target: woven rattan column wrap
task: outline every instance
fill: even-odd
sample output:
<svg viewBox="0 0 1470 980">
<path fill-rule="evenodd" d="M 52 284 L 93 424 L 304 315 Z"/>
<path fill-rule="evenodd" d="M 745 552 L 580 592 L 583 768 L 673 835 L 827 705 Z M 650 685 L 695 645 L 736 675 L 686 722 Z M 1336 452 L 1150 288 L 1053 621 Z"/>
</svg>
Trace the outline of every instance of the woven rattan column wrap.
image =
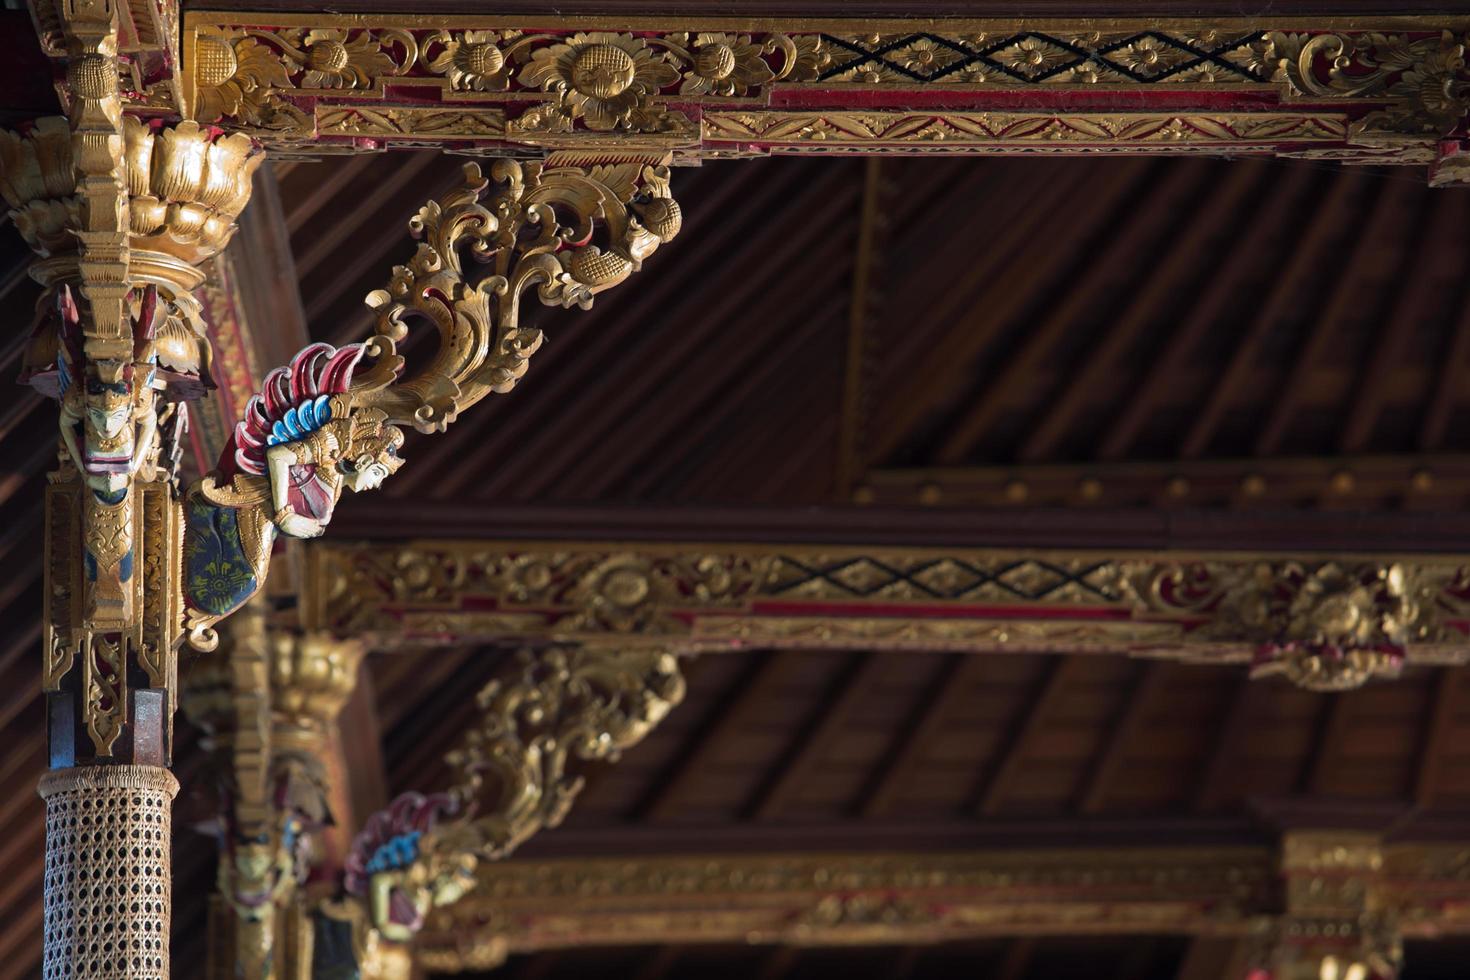
<svg viewBox="0 0 1470 980">
<path fill-rule="evenodd" d="M 38 788 L 47 805 L 44 966 L 44 980 L 75 978 L 165 980 L 169 977 L 170 871 L 171 804 L 179 785 L 168 769 L 142 766 L 90 766 L 48 772 Z"/>
</svg>

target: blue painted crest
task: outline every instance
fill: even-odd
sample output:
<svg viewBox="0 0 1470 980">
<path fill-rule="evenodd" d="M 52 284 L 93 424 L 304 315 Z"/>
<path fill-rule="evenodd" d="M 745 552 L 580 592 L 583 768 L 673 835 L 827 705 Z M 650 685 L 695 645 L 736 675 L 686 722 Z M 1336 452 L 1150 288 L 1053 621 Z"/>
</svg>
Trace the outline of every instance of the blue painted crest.
<svg viewBox="0 0 1470 980">
<path fill-rule="evenodd" d="M 283 417 L 275 422 L 267 439 L 267 445 L 271 446 L 294 442 L 319 429 L 332 418 L 328 395 L 321 395 L 313 399 L 309 399 L 294 407 L 287 410 Z"/>
<path fill-rule="evenodd" d="M 395 836 L 378 847 L 364 869 L 370 874 L 407 867 L 417 859 L 419 852 L 419 841 L 422 835 L 418 830 Z"/>
</svg>

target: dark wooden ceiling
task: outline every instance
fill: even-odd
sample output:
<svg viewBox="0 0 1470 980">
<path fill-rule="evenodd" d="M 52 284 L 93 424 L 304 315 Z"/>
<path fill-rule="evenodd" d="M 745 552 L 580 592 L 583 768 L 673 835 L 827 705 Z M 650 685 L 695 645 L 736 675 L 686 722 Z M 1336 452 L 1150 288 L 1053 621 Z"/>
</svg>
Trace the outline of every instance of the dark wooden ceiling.
<svg viewBox="0 0 1470 980">
<path fill-rule="evenodd" d="M 687 215 L 684 234 L 590 312 L 535 311 L 550 338 L 521 386 L 434 439 L 414 438 L 384 495 L 402 507 L 562 505 L 569 516 L 607 505 L 761 504 L 785 510 L 847 503 L 841 480 L 844 411 L 857 436 L 856 471 L 874 479 L 894 468 L 1102 466 L 1309 457 L 1329 462 L 1467 451 L 1470 281 L 1464 277 L 1470 197 L 1424 187 L 1418 175 L 1291 161 L 1097 159 L 883 161 L 872 292 L 861 298 L 864 349 L 860 400 L 843 396 L 868 164 L 858 160 L 780 159 L 706 164 L 674 176 Z M 1306 797 L 1450 820 L 1470 806 L 1469 709 L 1462 672 L 1410 673 L 1402 682 L 1343 696 L 1310 695 L 1276 684 L 1246 685 L 1238 673 L 1127 661 L 771 651 L 693 663 L 689 699 L 645 745 L 596 777 L 566 827 L 531 844 L 530 855 L 713 842 L 860 841 L 880 832 L 923 840 L 1040 824 L 1063 836 L 1222 825 L 1248 833 L 1260 801 Z M 40 487 L 55 454 L 55 409 L 18 387 L 0 399 L 0 563 L 0 610 L 11 627 L 0 647 L 0 785 L 18 787 L 0 806 L 0 979 L 37 975 L 43 808 L 27 787 L 45 763 L 36 669 Z M 302 162 L 280 168 L 280 196 L 310 335 L 342 343 L 364 334 L 361 298 L 411 251 L 402 224 L 424 198 L 454 182 L 461 160 L 426 153 Z M 469 709 L 463 693 L 494 675 L 497 651 L 461 650 L 370 662 L 386 792 L 431 787 Z M 714 949 L 534 956 L 513 965 L 514 976 L 778 976 L 842 975 L 850 953 Z M 202 956 L 203 903 L 214 877 L 212 844 L 181 832 L 176 863 L 176 973 L 188 977 Z M 1015 947 L 985 943 L 927 951 L 879 951 L 895 977 L 990 975 Z M 1078 955 L 1119 979 L 1178 975 L 1184 944 L 1164 938 L 1093 945 Z M 1217 509 L 1352 506 L 1384 511 L 1408 506 L 1402 487 L 1363 497 L 1207 498 L 1193 504 Z M 27 324 L 35 297 L 18 235 L 0 234 L 0 313 Z M 1049 943 L 1021 958 L 1015 979 L 1068 976 Z M 203 753 L 187 725 L 178 736 L 180 780 L 199 786 Z M 1439 483 L 1430 511 L 1462 508 L 1470 485 Z M 0 371 L 16 371 L 24 331 L 0 343 Z M 1407 980 L 1442 976 L 1432 955 L 1413 963 Z M 272 319 L 255 327 L 277 343 L 292 327 Z"/>
<path fill-rule="evenodd" d="M 862 160 L 721 161 L 676 173 L 675 187 L 690 216 L 689 229 L 629 284 L 600 298 L 590 314 L 535 311 L 550 340 L 515 393 L 442 437 L 409 445 L 420 459 L 385 490 L 389 497 L 502 503 L 619 501 L 814 504 L 839 500 L 841 465 L 876 484 L 887 502 L 989 503 L 964 489 L 975 472 L 1040 476 L 1029 504 L 1420 508 L 1457 509 L 1470 493 L 1469 445 L 1470 289 L 1464 278 L 1470 198 L 1425 188 L 1418 175 L 1386 169 L 1345 169 L 1306 160 L 1109 159 L 883 160 L 877 187 L 873 269 L 859 297 L 852 288 L 867 166 Z M 458 160 L 422 155 L 295 165 L 281 183 L 312 336 L 343 342 L 366 330 L 361 298 L 406 249 L 390 230 L 426 193 L 455 181 Z M 934 497 L 884 490 L 894 470 L 930 474 Z M 853 395 L 844 388 L 855 301 L 863 353 Z M 1173 501 L 1164 492 L 1175 472 L 1194 479 L 1194 489 Z M 1238 488 L 1256 468 L 1266 475 L 1257 492 Z M 1081 500 L 1075 487 L 1095 474 L 1098 489 Z"/>
</svg>

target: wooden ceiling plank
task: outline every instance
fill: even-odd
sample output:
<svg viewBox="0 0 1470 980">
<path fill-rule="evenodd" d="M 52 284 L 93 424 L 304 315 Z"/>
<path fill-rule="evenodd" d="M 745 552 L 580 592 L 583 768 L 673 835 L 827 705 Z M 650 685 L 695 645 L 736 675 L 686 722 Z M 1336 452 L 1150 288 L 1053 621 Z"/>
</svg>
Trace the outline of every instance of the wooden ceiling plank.
<svg viewBox="0 0 1470 980">
<path fill-rule="evenodd" d="M 502 410 L 502 424 L 487 433 L 458 425 L 436 439 L 420 441 L 415 448 L 418 477 L 411 472 L 402 488 L 414 493 L 432 492 L 443 498 L 453 498 L 481 485 L 485 472 L 476 466 L 447 465 L 451 460 L 462 459 L 471 444 L 477 457 L 500 461 L 514 454 L 540 459 L 526 450 L 527 431 L 557 447 L 566 436 L 559 424 L 546 421 L 560 418 L 568 406 L 582 400 L 588 390 L 612 373 L 607 367 L 620 356 L 637 356 L 644 344 L 652 344 L 653 358 L 664 355 L 664 345 L 696 330 L 682 331 L 673 338 L 632 329 L 637 325 L 661 320 L 668 314 L 665 305 L 672 290 L 677 303 L 698 292 L 660 283 L 658 276 L 676 280 L 683 271 L 704 269 L 723 255 L 744 256 L 741 241 L 750 235 L 748 223 L 798 192 L 806 172 L 796 169 L 753 187 L 737 173 L 717 186 L 712 197 L 700 201 L 688 218 L 692 224 L 700 215 L 729 216 L 730 220 L 716 221 L 706 233 L 676 240 L 654 265 L 661 266 L 658 273 L 650 266 L 648 280 L 615 298 L 619 305 L 597 304 L 584 314 L 569 316 L 567 325 L 537 353 L 531 368 L 535 382 L 521 385 Z M 517 419 L 534 420 L 534 427 L 516 423 Z M 520 475 L 521 469 L 506 465 L 503 469 Z M 642 361 L 634 377 L 643 377 Z"/>
<path fill-rule="evenodd" d="M 1283 269 L 1277 275 L 1240 342 L 1235 348 L 1224 371 L 1210 391 L 1181 445 L 1180 456 L 1187 459 L 1197 458 L 1205 454 L 1224 414 L 1234 403 L 1241 388 L 1255 371 L 1256 353 L 1262 342 L 1300 295 L 1312 271 L 1321 260 L 1321 253 L 1354 217 L 1354 209 L 1347 207 L 1348 202 L 1367 185 L 1367 177 L 1360 173 L 1346 173 L 1335 180 L 1327 198 L 1317 212 L 1321 217 L 1310 222 Z"/>
<path fill-rule="evenodd" d="M 973 811 L 979 817 L 993 816 L 1001 811 L 1007 794 L 1021 771 L 1031 746 L 1060 702 L 1064 691 L 1081 664 L 1077 657 L 1056 656 L 1045 667 L 1038 690 L 998 754 L 998 761 L 980 789 Z"/>
<path fill-rule="evenodd" d="M 1338 277 L 1326 307 L 1314 317 L 1271 406 L 1270 414 L 1255 443 L 1254 452 L 1256 456 L 1271 456 L 1279 451 L 1308 387 L 1308 380 L 1347 315 L 1360 300 L 1359 287 L 1373 263 L 1381 257 L 1384 237 L 1396 223 L 1406 228 L 1413 193 L 1403 182 L 1390 182 L 1382 191 L 1369 218 L 1359 229 L 1346 264 Z"/>
<path fill-rule="evenodd" d="M 519 966 L 511 975 L 510 980 L 543 980 L 553 972 L 562 959 L 562 950 L 553 949 L 540 952 L 534 955 L 528 955 L 523 958 Z"/>
<path fill-rule="evenodd" d="M 1132 261 L 1155 245 L 1165 226 L 1178 220 L 1178 201 L 1197 192 L 1208 175 L 1202 169 L 1177 167 L 1168 169 L 1149 195 L 1150 206 L 1145 208 L 1132 202 L 1128 214 L 1115 226 L 1105 254 L 1095 256 L 1075 282 L 1068 283 L 1058 302 L 1049 307 L 1042 321 L 1027 331 L 1021 346 L 991 378 L 980 379 L 983 393 L 954 423 L 940 443 L 935 457 L 942 466 L 966 463 L 979 443 L 983 440 L 1003 412 L 1037 383 L 1037 375 L 1064 335 L 1086 321 L 1097 296 L 1118 275 L 1115 263 L 1125 257 Z"/>
<path fill-rule="evenodd" d="M 835 479 L 836 497 L 843 500 L 850 498 L 855 483 L 865 469 L 864 446 L 866 411 L 865 382 L 870 351 L 867 336 L 871 322 L 872 279 L 877 239 L 886 217 L 881 213 L 884 183 L 882 157 L 869 157 L 864 162 L 863 185 L 849 305 L 843 394 Z"/>
<path fill-rule="evenodd" d="M 35 738 L 7 753 L 0 767 L 0 786 L 15 787 L 20 783 L 29 781 L 47 767 L 47 748 L 44 738 Z M 10 827 L 17 814 L 35 803 L 31 791 L 28 787 L 26 791 L 11 793 L 0 800 L 0 828 Z"/>
<path fill-rule="evenodd" d="M 36 654 L 40 646 L 41 636 L 41 620 L 37 617 L 16 632 L 0 654 L 0 677 L 14 676 L 22 657 Z M 0 733 L 5 730 L 21 711 L 38 699 L 38 692 L 29 684 L 8 685 L 0 697 Z"/>
<path fill-rule="evenodd" d="M 38 879 L 32 893 L 24 900 L 17 903 L 17 910 L 12 916 L 7 909 L 6 921 L 0 929 L 0 976 L 4 980 L 34 980 L 41 975 L 41 945 L 44 914 L 44 891 Z"/>
<path fill-rule="evenodd" d="M 723 391 L 718 401 L 671 431 L 665 429 L 663 442 L 650 442 L 645 432 L 639 444 L 647 447 L 642 454 L 630 453 L 624 484 L 634 495 L 647 495 L 668 484 L 671 472 L 684 463 L 688 455 L 702 445 L 710 445 L 709 439 L 733 418 L 739 419 L 742 405 L 747 405 L 763 391 L 780 390 L 773 380 L 782 369 L 791 367 L 784 357 L 754 356 L 754 368 L 734 371 L 733 387 Z M 808 307 L 796 308 L 793 320 L 797 325 L 783 341 L 783 346 L 793 353 L 807 347 L 831 342 L 826 328 L 832 324 L 821 317 L 822 305 L 818 291 L 808 297 Z M 724 460 L 712 464 L 727 471 L 738 465 L 749 466 L 748 462 L 735 463 L 735 453 L 724 453 Z M 758 443 L 753 439 L 745 444 L 754 450 Z M 715 478 L 711 469 L 705 483 Z M 834 270 L 830 282 L 841 276 Z M 811 283 L 820 286 L 820 279 Z"/>
<path fill-rule="evenodd" d="M 1026 976 L 1033 959 L 1037 942 L 1036 937 L 1024 936 L 1012 940 L 1006 948 L 1003 958 L 994 976 L 994 980 L 1022 980 Z"/>
<path fill-rule="evenodd" d="M 1378 327 L 1378 334 L 1371 354 L 1363 365 L 1357 383 L 1353 386 L 1349 413 L 1339 441 L 1339 450 L 1347 455 L 1367 451 L 1386 398 L 1392 373 L 1402 360 L 1405 349 L 1423 321 L 1430 298 L 1438 294 L 1434 287 L 1437 278 L 1442 278 L 1447 264 L 1462 268 L 1463 250 L 1447 245 L 1461 237 L 1455 233 L 1463 224 L 1463 213 L 1445 200 L 1434 206 L 1424 233 L 1412 235 L 1413 247 L 1405 249 L 1396 301 L 1386 321 Z"/>
<path fill-rule="evenodd" d="M 1156 937 L 1148 936 L 1134 937 L 1128 944 L 1113 976 L 1114 980 L 1141 980 L 1148 975 L 1156 957 L 1159 941 Z"/>
<path fill-rule="evenodd" d="M 1431 809 L 1440 795 L 1447 753 L 1450 748 L 1454 730 L 1454 719 L 1461 703 L 1465 674 L 1465 669 L 1446 667 L 1436 671 L 1431 690 L 1431 704 L 1425 715 L 1425 723 L 1419 755 L 1420 762 L 1413 789 L 1413 798 L 1416 806 L 1422 809 Z"/>
<path fill-rule="evenodd" d="M 384 683 L 378 686 L 380 690 L 394 692 L 393 696 L 383 698 L 379 705 L 379 722 L 384 732 L 390 733 L 407 717 L 415 712 L 419 696 L 434 691 L 460 670 L 472 654 L 463 648 L 422 653 L 388 654 L 381 655 L 391 666 L 386 666 Z M 404 685 L 411 683 L 411 688 L 405 689 Z"/>
<path fill-rule="evenodd" d="M 784 762 L 760 790 L 748 809 L 749 817 L 758 822 L 774 820 L 807 783 L 811 773 L 827 759 L 832 748 L 846 730 L 854 713 L 882 678 L 888 664 L 882 656 L 874 653 L 854 654 L 818 704 L 814 715 L 793 740 Z"/>
<path fill-rule="evenodd" d="M 910 315 L 899 344 L 880 329 L 875 339 L 887 359 L 877 380 L 893 389 L 883 393 L 884 412 L 873 414 L 876 457 L 892 452 L 936 409 L 936 392 L 948 397 L 970 387 L 975 363 L 1037 288 L 1033 277 L 1046 271 L 1051 260 L 1034 233 L 1036 216 L 1060 212 L 1076 188 L 1064 180 L 1047 180 L 1041 169 L 1016 175 L 1015 193 L 988 200 L 989 187 L 973 192 L 974 205 L 986 204 L 990 237 L 985 248 L 955 270 L 954 280 L 935 293 L 936 303 L 917 320 Z M 1148 167 L 1145 161 L 1129 161 L 1130 166 L 1117 168 L 1101 186 L 1097 198 L 1088 197 L 1077 218 L 1080 228 L 1091 229 L 1124 191 Z M 914 248 L 901 222 L 894 228 L 887 266 L 893 266 L 905 248 Z M 986 169 L 972 168 L 954 178 L 958 189 L 967 190 L 970 182 L 985 181 Z M 918 242 L 941 257 L 946 250 L 932 241 L 936 229 L 926 226 Z M 880 278 L 885 284 L 898 282 L 899 276 L 885 268 Z M 964 195 L 957 192 L 936 202 L 935 208 L 961 199 Z M 1082 248 L 1081 237 L 1061 240 L 1064 247 Z M 928 326 L 921 344 L 909 333 Z M 1020 288 L 1004 291 L 996 290 L 999 283 L 1020 284 Z M 885 308 L 885 324 L 893 320 Z"/>
<path fill-rule="evenodd" d="M 1323 700 L 1316 735 L 1304 768 L 1305 774 L 1304 791 L 1316 796 L 1329 795 L 1328 791 L 1333 777 L 1340 761 L 1342 742 L 1351 724 L 1352 705 L 1353 698 L 1351 694 L 1330 693 L 1321 695 Z"/>
<path fill-rule="evenodd" d="M 755 490 L 755 500 L 776 501 L 782 499 L 813 500 L 833 495 L 803 489 L 803 484 L 809 484 L 818 470 L 809 461 L 819 458 L 822 447 L 833 445 L 840 424 L 835 420 L 824 420 L 800 432 L 806 439 L 777 467 L 763 467 L 764 478 Z"/>
<path fill-rule="evenodd" d="M 279 185 L 280 167 L 268 163 L 256 173 L 250 204 L 239 216 L 239 228 L 228 250 L 229 259 L 253 344 L 257 369 L 263 372 L 284 364 L 309 342 L 297 271 Z"/>
<path fill-rule="evenodd" d="M 872 980 L 909 980 L 916 975 L 917 968 L 925 953 L 929 947 L 919 946 L 911 946 L 896 950 L 886 967 L 880 970 L 876 969 Z"/>
<path fill-rule="evenodd" d="M 52 412 L 56 411 L 53 403 L 29 392 L 9 395 L 16 400 L 0 414 L 0 440 L 6 440 L 11 436 L 15 429 L 40 407 L 44 406 Z"/>
<path fill-rule="evenodd" d="M 45 826 L 44 807 L 37 799 L 29 812 L 20 814 L 16 820 L 16 826 L 8 828 L 0 855 L 6 873 L 0 877 L 0 909 L 11 911 L 19 908 L 19 898 L 24 892 L 41 886 L 44 880 Z M 16 796 L 28 796 L 28 793 L 17 793 Z"/>
<path fill-rule="evenodd" d="M 1241 239 L 1230 247 L 1226 261 L 1210 278 L 1198 301 L 1167 336 L 1160 356 L 1155 359 L 1117 417 L 1107 429 L 1098 451 L 1099 459 L 1116 460 L 1126 455 L 1185 361 L 1211 327 L 1217 326 L 1227 305 L 1238 296 L 1240 285 L 1254 263 L 1260 261 L 1270 239 L 1280 231 L 1281 223 L 1265 220 L 1264 216 L 1289 213 L 1288 207 L 1304 199 L 1311 183 L 1319 174 L 1305 167 L 1290 167 L 1275 180 L 1272 187 L 1257 206 L 1251 209 L 1256 216 Z"/>
<path fill-rule="evenodd" d="M 1257 684 L 1251 680 L 1245 670 L 1238 670 L 1234 688 L 1205 765 L 1201 768 L 1199 780 L 1194 794 L 1193 809 L 1197 812 L 1212 810 L 1224 800 L 1232 785 L 1238 781 L 1242 745 L 1249 731 Z"/>
<path fill-rule="evenodd" d="M 22 572 L 0 582 L 0 609 L 10 608 L 17 599 L 27 594 L 42 578 L 42 569 L 38 568 L 39 562 L 26 561 Z M 42 553 L 44 536 L 38 521 L 37 525 L 31 525 L 32 534 L 23 538 L 20 544 L 20 554 L 30 556 L 38 556 Z M 30 608 L 34 611 L 39 611 L 39 602 Z M 4 564 L 3 552 L 0 552 L 0 565 Z"/>
<path fill-rule="evenodd" d="M 725 736 L 740 729 L 760 704 L 773 682 L 784 668 L 785 657 L 774 650 L 748 654 L 750 662 L 732 684 L 721 701 L 706 718 L 673 759 L 655 778 L 648 793 L 632 809 L 630 817 L 639 822 L 655 823 L 666 820 L 676 813 L 689 786 L 700 774 L 700 768 L 709 751 Z"/>
<path fill-rule="evenodd" d="M 802 949 L 794 945 L 782 945 L 771 949 L 763 959 L 758 968 L 755 980 L 785 980 L 798 965 Z"/>
<path fill-rule="evenodd" d="M 328 163 L 319 163 L 303 169 L 303 173 L 320 177 L 308 193 L 286 210 L 287 230 L 293 234 L 300 230 L 348 184 L 371 164 L 380 161 L 375 155 L 361 154 L 345 158 L 334 158 Z"/>
<path fill-rule="evenodd" d="M 882 399 L 883 412 L 874 414 L 873 455 L 878 460 L 895 451 L 937 409 L 935 393 L 948 394 L 973 386 L 977 359 L 1047 283 L 1036 278 L 1061 266 L 1070 265 L 1123 203 L 1135 197 L 1151 169 L 1149 161 L 1138 159 L 1108 171 L 1104 179 L 1086 184 L 1089 192 L 1064 218 L 1069 232 L 1060 239 L 1037 235 L 1035 228 L 1068 203 L 1076 189 L 1065 181 L 1044 181 L 1035 193 L 1018 192 L 999 204 L 1021 207 L 1019 219 L 1007 221 L 998 215 L 990 230 L 993 236 L 976 260 L 960 268 L 961 277 L 945 290 L 937 307 L 924 313 L 924 320 L 939 327 L 938 340 L 922 346 L 906 340 L 918 359 L 897 364 L 887 375 L 894 387 Z"/>
<path fill-rule="evenodd" d="M 5 504 L 20 489 L 35 482 L 46 469 L 58 458 L 58 444 L 48 439 L 44 439 L 37 445 L 0 479 L 0 505 Z M 40 495 L 37 491 L 36 501 L 38 506 Z M 39 513 L 39 505 L 36 509 Z"/>
<path fill-rule="evenodd" d="M 677 945 L 665 945 L 659 947 L 635 971 L 629 980 L 665 980 L 675 968 L 683 950 Z"/>
<path fill-rule="evenodd" d="M 1418 441 L 1419 449 L 1426 451 L 1442 449 L 1454 409 L 1461 398 L 1466 367 L 1470 360 L 1470 278 L 1466 279 L 1459 315 L 1454 326 L 1447 348 L 1438 359 L 1438 370 L 1432 390 L 1432 399 L 1421 424 Z"/>
<path fill-rule="evenodd" d="M 1129 751 L 1135 747 L 1154 707 L 1167 686 L 1169 665 L 1161 661 L 1150 660 L 1140 667 L 1094 768 L 1087 786 L 1081 797 L 1079 809 L 1086 814 L 1095 814 L 1104 810 L 1108 796 L 1127 760 Z"/>
<path fill-rule="evenodd" d="M 1207 200 L 1196 204 L 1190 220 L 1181 234 L 1171 241 L 1167 254 L 1147 271 L 1146 277 L 1130 296 L 1122 313 L 1105 326 L 1100 340 L 1082 358 L 1078 372 L 1061 384 L 1062 394 L 1041 416 L 1017 454 L 1024 461 L 1035 461 L 1051 457 L 1074 427 L 1077 416 L 1085 411 L 1107 377 L 1119 371 L 1118 362 L 1136 342 L 1141 331 L 1164 316 L 1173 319 L 1172 299 L 1179 291 L 1179 285 L 1199 269 L 1199 257 L 1211 239 L 1218 236 L 1221 224 L 1246 210 L 1247 200 L 1271 171 L 1258 162 L 1234 162 L 1223 181 L 1211 187 Z M 1196 316 L 1190 313 L 1168 331 L 1172 335 L 1185 333 Z M 1126 400 L 1135 403 L 1140 394 L 1135 388 Z M 1219 269 L 1210 274 L 1217 282 L 1222 275 Z"/>
<path fill-rule="evenodd" d="M 1243 974 L 1232 969 L 1242 954 L 1241 949 L 1245 944 L 1238 939 L 1197 936 L 1191 940 L 1176 975 L 1176 980 L 1234 980 Z"/>
<path fill-rule="evenodd" d="M 475 697 L 483 687 L 505 668 L 505 660 L 476 651 L 468 654 L 451 677 L 435 685 L 421 685 L 418 689 L 429 693 L 418 701 L 411 715 L 387 732 L 390 761 L 388 765 L 390 796 L 405 789 L 430 788 L 440 784 L 447 768 L 443 757 L 453 747 L 461 743 L 465 729 L 476 723 L 480 711 Z"/>
<path fill-rule="evenodd" d="M 574 438 L 563 444 L 551 443 L 571 469 L 549 468 L 545 488 L 569 484 L 601 496 L 620 486 L 636 496 L 661 483 L 667 468 L 680 464 L 687 446 L 699 444 L 695 432 L 709 432 L 730 412 L 739 410 L 739 399 L 725 392 L 732 385 L 750 388 L 753 374 L 770 372 L 783 358 L 769 356 L 768 337 L 782 337 L 781 320 L 775 320 L 711 337 L 699 330 L 688 330 L 684 343 L 670 344 L 638 372 L 638 383 L 610 387 L 605 405 L 599 400 L 602 428 L 582 433 L 585 444 Z M 816 246 L 851 207 L 853 198 L 837 192 L 838 179 L 814 181 L 809 223 L 798 233 L 784 238 L 774 249 L 754 259 L 760 269 L 793 267 Z M 844 261 L 824 270 L 829 283 L 789 275 L 778 278 L 764 301 L 788 311 L 804 296 L 820 297 L 831 283 L 847 277 Z M 697 292 L 684 296 L 684 305 L 669 313 L 676 323 L 685 315 L 712 323 L 737 321 L 749 298 L 744 289 L 730 289 L 712 304 L 700 305 Z M 698 404 L 691 417 L 667 410 L 663 397 L 676 404 Z M 809 319 L 792 317 L 804 333 L 813 327 Z M 699 393 L 682 396 L 676 392 L 682 384 Z M 687 370 L 690 359 L 705 367 L 698 371 Z M 765 337 L 756 336 L 757 325 L 766 331 Z M 746 281 L 762 278 L 752 274 Z"/>
<path fill-rule="evenodd" d="M 584 393 L 599 408 L 595 426 L 581 413 L 566 413 L 559 426 L 548 426 L 538 436 L 547 448 L 535 455 L 542 493 L 562 485 L 582 488 L 582 492 L 600 494 L 615 486 L 625 486 L 630 475 L 655 479 L 639 462 L 654 453 L 661 462 L 675 461 L 682 455 L 668 445 L 675 436 L 687 436 L 692 423 L 710 425 L 713 408 L 730 408 L 731 399 L 722 395 L 723 389 L 781 360 L 753 335 L 760 325 L 768 336 L 784 337 L 783 322 L 776 321 L 710 336 L 704 331 L 689 328 L 664 341 L 630 379 L 604 370 L 596 388 Z M 837 191 L 843 171 L 833 171 L 829 177 L 811 183 L 811 201 L 803 209 L 808 217 L 800 232 L 783 238 L 772 250 L 752 259 L 762 268 L 790 268 L 811 252 L 852 207 L 853 197 Z M 750 303 L 745 289 L 731 289 L 714 299 L 696 290 L 684 291 L 681 305 L 665 313 L 675 324 L 687 317 L 710 324 L 737 321 L 740 308 Z M 788 274 L 767 287 L 788 304 L 805 295 L 822 296 L 821 284 Z M 688 403 L 670 390 L 682 381 L 696 383 L 705 408 L 692 419 L 668 410 L 666 399 L 675 404 Z M 506 492 L 515 474 L 507 472 L 495 475 L 482 486 L 481 498 Z M 834 279 L 847 277 L 845 261 L 826 271 Z M 697 374 L 680 368 L 693 358 L 705 368 Z"/>
<path fill-rule="evenodd" d="M 886 816 L 895 808 L 914 770 L 926 755 L 935 737 L 965 697 L 965 693 L 982 675 L 984 659 L 963 654 L 947 654 L 899 732 L 897 739 L 888 752 L 886 762 L 880 765 L 854 807 L 855 812 L 865 820 Z"/>
<path fill-rule="evenodd" d="M 373 183 L 371 190 L 353 200 L 350 208 L 338 209 L 317 235 L 296 256 L 297 275 L 304 283 L 315 270 L 330 258 L 342 256 L 344 244 L 351 240 L 357 241 L 380 240 L 379 235 L 362 235 L 364 225 L 374 221 L 379 211 L 385 208 L 423 172 L 441 159 L 436 153 L 417 153 L 409 155 L 392 171 Z M 312 320 L 322 310 L 315 297 L 308 313 Z M 344 277 L 334 280 L 343 285 L 350 285 L 356 277 Z M 371 249 L 354 250 L 353 252 L 373 252 Z"/>
</svg>

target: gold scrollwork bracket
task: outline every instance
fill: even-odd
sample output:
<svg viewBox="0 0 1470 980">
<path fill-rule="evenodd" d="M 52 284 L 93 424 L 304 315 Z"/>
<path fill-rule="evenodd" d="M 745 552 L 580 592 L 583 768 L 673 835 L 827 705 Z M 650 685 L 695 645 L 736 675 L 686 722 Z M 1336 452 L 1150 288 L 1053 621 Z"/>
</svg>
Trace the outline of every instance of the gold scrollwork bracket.
<svg viewBox="0 0 1470 980">
<path fill-rule="evenodd" d="M 595 650 L 555 647 L 538 652 L 521 652 L 517 669 L 510 677 L 491 682 L 476 695 L 481 718 L 447 759 L 457 776 L 452 792 L 465 809 L 466 819 L 444 833 L 440 846 L 492 860 L 503 858 L 538 831 L 560 825 L 584 785 L 576 764 L 596 761 L 613 762 L 638 743 L 684 699 L 685 685 L 677 657 L 673 652 L 648 650 Z"/>
<path fill-rule="evenodd" d="M 676 654 L 668 652 L 551 647 L 517 653 L 515 669 L 484 687 L 476 697 L 480 715 L 447 759 L 454 776 L 450 789 L 432 794 L 406 793 L 368 820 L 346 859 L 345 900 L 323 906 L 326 918 L 350 923 L 357 965 L 383 962 L 412 942 L 432 909 L 455 904 L 477 885 L 480 862 L 504 858 L 535 833 L 560 824 L 584 786 L 582 768 L 590 762 L 612 762 L 638 743 L 684 698 L 685 685 Z"/>
</svg>

